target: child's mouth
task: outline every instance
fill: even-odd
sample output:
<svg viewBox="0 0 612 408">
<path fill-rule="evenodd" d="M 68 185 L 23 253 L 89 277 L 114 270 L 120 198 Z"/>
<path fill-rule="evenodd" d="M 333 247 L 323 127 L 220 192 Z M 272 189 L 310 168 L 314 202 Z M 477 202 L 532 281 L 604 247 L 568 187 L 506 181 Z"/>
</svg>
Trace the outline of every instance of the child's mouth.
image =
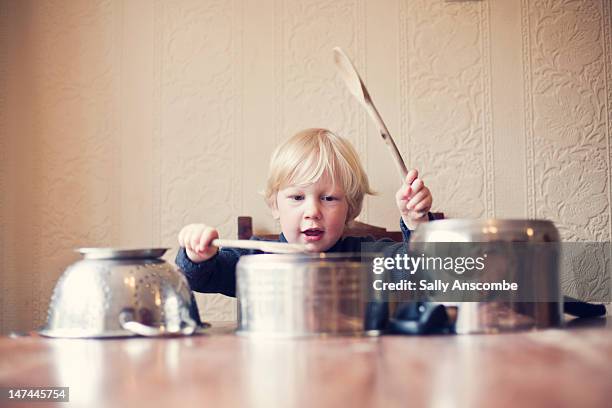
<svg viewBox="0 0 612 408">
<path fill-rule="evenodd" d="M 319 241 L 323 236 L 324 232 L 322 229 L 314 228 L 303 230 L 302 233 L 304 236 L 304 240 L 307 242 L 312 242 Z"/>
</svg>

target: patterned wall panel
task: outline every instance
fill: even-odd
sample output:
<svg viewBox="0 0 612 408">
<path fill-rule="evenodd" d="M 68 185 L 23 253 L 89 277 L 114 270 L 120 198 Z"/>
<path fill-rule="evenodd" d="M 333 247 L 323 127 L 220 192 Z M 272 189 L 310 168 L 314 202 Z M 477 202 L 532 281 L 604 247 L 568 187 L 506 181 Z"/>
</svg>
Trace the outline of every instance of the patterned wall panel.
<svg viewBox="0 0 612 408">
<path fill-rule="evenodd" d="M 240 136 L 236 131 L 240 116 L 240 63 L 237 49 L 240 45 L 239 28 L 236 24 L 232 3 L 224 1 L 160 2 L 157 30 L 161 32 L 159 47 L 161 100 L 159 155 L 160 162 L 161 208 L 161 239 L 164 244 L 175 244 L 177 234 L 181 226 L 188 222 L 202 221 L 219 227 L 228 234 L 234 227 L 233 215 L 235 211 L 237 174 L 234 157 Z"/>
<path fill-rule="evenodd" d="M 419 167 L 435 195 L 436 206 L 449 216 L 473 218 L 492 217 L 494 213 L 494 204 L 490 101 L 490 80 L 488 6 L 487 2 L 446 3 L 442 1 L 417 0 L 408 2 L 401 2 L 400 40 L 401 116 L 401 132 L 404 136 L 403 148 L 412 167 Z"/>
<path fill-rule="evenodd" d="M 610 230 L 610 143 L 611 139 L 610 102 L 610 42 L 610 1 L 552 1 L 523 1 L 523 33 L 525 60 L 525 91 L 527 116 L 526 127 L 528 204 L 531 216 L 555 221 L 564 241 L 609 241 L 612 237 Z M 573 255 L 573 261 L 567 261 L 562 278 L 564 291 L 586 299 L 607 296 L 591 291 L 610 291 L 610 252 L 600 246 L 592 245 L 583 248 L 581 252 Z"/>
<path fill-rule="evenodd" d="M 45 321 L 49 296 L 57 278 L 68 264 L 76 258 L 72 251 L 74 247 L 108 245 L 111 240 L 113 171 L 116 154 L 113 145 L 115 100 L 113 82 L 117 77 L 119 66 L 115 57 L 117 43 L 113 23 L 117 18 L 111 1 L 64 3 L 48 1 L 39 3 L 31 9 L 31 36 L 37 40 L 30 43 L 30 90 L 33 97 L 27 100 L 27 108 L 31 114 L 31 125 L 23 136 L 23 147 L 27 153 L 25 165 L 29 166 L 34 177 L 31 184 L 24 187 L 32 199 L 31 214 L 27 226 L 30 242 L 36 250 L 36 255 L 21 261 L 19 270 L 31 277 L 31 309 L 34 325 L 38 326 Z"/>
<path fill-rule="evenodd" d="M 565 240 L 592 240 L 601 241 L 610 239 L 609 185 L 610 159 L 609 152 L 610 132 L 607 72 L 610 68 L 603 57 L 606 43 L 610 44 L 609 21 L 604 18 L 602 7 L 610 8 L 607 1 L 534 1 L 525 3 L 525 33 L 528 43 L 525 51 L 530 61 L 528 76 L 525 82 L 528 108 L 532 116 L 527 124 L 528 149 L 528 187 L 531 215 L 555 220 Z"/>
<path fill-rule="evenodd" d="M 361 157 L 365 157 L 365 145 L 366 131 L 365 116 L 338 76 L 333 62 L 332 51 L 333 46 L 341 46 L 353 60 L 359 70 L 365 75 L 365 17 L 363 0 L 341 0 L 332 2 L 325 0 L 319 0 L 306 2 L 295 0 L 284 1 L 278 0 L 275 4 L 276 26 L 275 39 L 276 49 L 275 64 L 276 70 L 277 125 L 276 144 L 291 136 L 301 129 L 312 127 L 324 127 L 336 132 L 352 141 Z"/>
<path fill-rule="evenodd" d="M 201 222 L 217 227 L 222 235 L 235 236 L 237 215 L 240 203 L 240 161 L 236 159 L 241 136 L 238 132 L 241 115 L 241 36 L 239 4 L 220 0 L 203 2 L 195 1 L 159 1 L 156 11 L 156 30 L 159 34 L 158 43 L 160 102 L 158 153 L 159 161 L 159 212 L 161 240 L 162 245 L 176 246 L 176 238 L 181 227 L 189 223 Z M 200 303 L 206 318 L 223 319 L 222 312 L 233 313 L 227 306 L 228 299 L 220 296 L 205 296 Z"/>
</svg>

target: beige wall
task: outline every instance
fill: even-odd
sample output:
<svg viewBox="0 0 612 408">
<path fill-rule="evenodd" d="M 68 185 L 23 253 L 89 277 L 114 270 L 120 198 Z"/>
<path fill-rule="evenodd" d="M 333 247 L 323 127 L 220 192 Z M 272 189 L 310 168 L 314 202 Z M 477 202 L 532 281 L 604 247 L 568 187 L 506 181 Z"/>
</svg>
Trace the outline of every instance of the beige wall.
<svg viewBox="0 0 612 408">
<path fill-rule="evenodd" d="M 566 240 L 611 240 L 610 142 L 612 135 L 612 28 L 610 0 L 491 0 L 460 2 L 436 0 L 215 0 L 99 0 L 83 1 L 4 0 L 0 2 L 0 323 L 1 332 L 29 329 L 43 323 L 52 286 L 65 267 L 77 258 L 71 249 L 79 246 L 140 245 L 176 246 L 176 234 L 184 223 L 203 221 L 219 227 L 223 236 L 234 237 L 236 215 L 254 215 L 256 230 L 276 229 L 259 195 L 272 147 L 302 127 L 325 126 L 349 138 L 355 145 L 380 196 L 368 200 L 361 220 L 396 229 L 398 216 L 392 200 L 399 181 L 385 149 L 362 110 L 353 101 L 334 72 L 330 48 L 339 44 L 353 57 L 410 167 L 420 168 L 435 197 L 434 209 L 453 217 L 538 217 L 554 219 Z M 230 319 L 235 315 L 231 301 L 221 296 L 200 298 L 207 320 Z"/>
</svg>

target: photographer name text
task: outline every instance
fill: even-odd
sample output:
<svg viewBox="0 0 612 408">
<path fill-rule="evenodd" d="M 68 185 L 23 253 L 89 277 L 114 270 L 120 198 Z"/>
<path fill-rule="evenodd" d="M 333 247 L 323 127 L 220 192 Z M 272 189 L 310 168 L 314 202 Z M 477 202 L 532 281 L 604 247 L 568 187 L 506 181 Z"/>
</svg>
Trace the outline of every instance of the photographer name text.
<svg viewBox="0 0 612 408">
<path fill-rule="evenodd" d="M 431 281 L 423 279 L 418 281 L 401 280 L 397 282 L 385 282 L 379 279 L 373 281 L 373 288 L 377 291 L 436 291 L 446 293 L 449 291 L 514 291 L 518 290 L 518 284 L 515 282 L 507 282 L 505 279 L 500 282 L 463 282 L 455 279 L 452 283 L 441 280 L 435 280 Z"/>
</svg>

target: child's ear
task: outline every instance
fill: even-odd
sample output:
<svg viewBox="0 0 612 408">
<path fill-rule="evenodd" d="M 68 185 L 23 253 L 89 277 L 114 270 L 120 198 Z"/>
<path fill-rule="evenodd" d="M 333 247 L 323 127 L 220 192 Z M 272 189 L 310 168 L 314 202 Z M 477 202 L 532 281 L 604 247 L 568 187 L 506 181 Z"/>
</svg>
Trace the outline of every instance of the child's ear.
<svg viewBox="0 0 612 408">
<path fill-rule="evenodd" d="M 350 223 L 354 220 L 354 218 L 352 219 L 347 216 L 347 217 L 344 224 L 345 228 L 348 228 Z"/>
</svg>

